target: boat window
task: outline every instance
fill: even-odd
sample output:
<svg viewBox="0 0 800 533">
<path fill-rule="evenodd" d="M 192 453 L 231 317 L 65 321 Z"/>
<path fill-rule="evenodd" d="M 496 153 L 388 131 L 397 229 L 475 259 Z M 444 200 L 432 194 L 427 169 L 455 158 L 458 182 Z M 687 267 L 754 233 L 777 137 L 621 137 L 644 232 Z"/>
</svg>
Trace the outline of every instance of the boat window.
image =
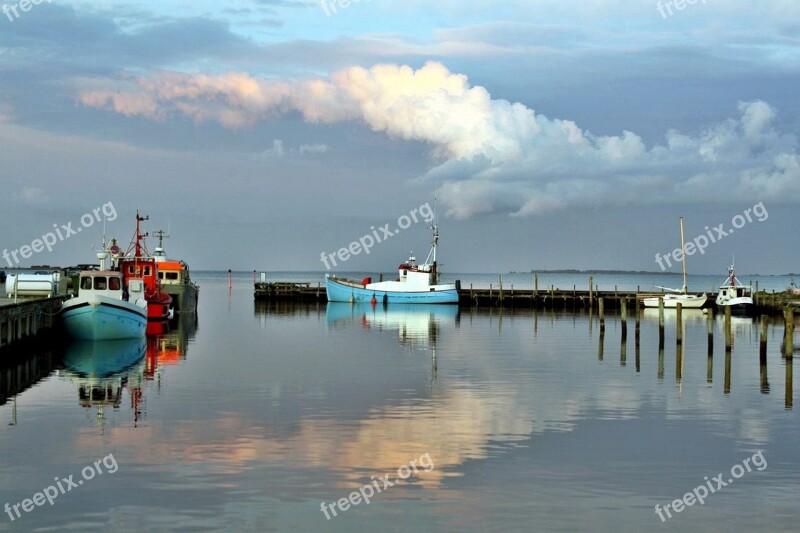
<svg viewBox="0 0 800 533">
<path fill-rule="evenodd" d="M 90 277 L 82 277 L 81 279 L 81 283 L 80 288 L 84 290 L 90 290 L 92 287 L 92 278 Z"/>
<path fill-rule="evenodd" d="M 178 278 L 178 273 L 176 272 L 167 272 L 166 275 L 168 280 L 177 280 Z"/>
<path fill-rule="evenodd" d="M 94 278 L 94 289 L 97 290 L 106 290 L 107 286 L 107 277 L 98 276 Z"/>
<path fill-rule="evenodd" d="M 151 270 L 150 266 L 145 266 L 144 269 L 144 275 L 146 276 L 150 276 L 151 274 Z"/>
<path fill-rule="evenodd" d="M 158 278 L 160 279 L 164 279 L 164 274 L 163 272 L 159 272 L 158 274 Z"/>
<path fill-rule="evenodd" d="M 128 272 L 129 274 L 133 274 L 134 272 L 134 267 L 133 265 L 129 265 L 128 268 Z"/>
<path fill-rule="evenodd" d="M 121 288 L 120 278 L 116 277 L 110 277 L 109 280 L 109 289 L 113 291 L 119 291 Z"/>
</svg>

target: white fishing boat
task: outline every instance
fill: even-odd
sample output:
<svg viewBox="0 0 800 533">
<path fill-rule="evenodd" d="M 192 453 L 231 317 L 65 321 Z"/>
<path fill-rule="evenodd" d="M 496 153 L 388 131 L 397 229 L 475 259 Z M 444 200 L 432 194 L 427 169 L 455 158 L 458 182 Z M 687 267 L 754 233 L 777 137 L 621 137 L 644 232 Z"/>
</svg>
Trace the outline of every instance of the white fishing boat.
<svg viewBox="0 0 800 533">
<path fill-rule="evenodd" d="M 664 308 L 676 308 L 679 302 L 683 308 L 690 309 L 698 309 L 703 307 L 708 299 L 706 293 L 698 294 L 690 294 L 687 289 L 686 272 L 686 254 L 682 253 L 683 285 L 681 289 L 674 289 L 658 286 L 656 287 L 669 292 L 660 297 L 650 297 L 642 299 L 645 307 L 655 308 L 659 307 L 659 299 L 663 298 Z M 683 217 L 680 218 L 681 251 L 685 251 L 684 238 Z"/>
<path fill-rule="evenodd" d="M 460 282 L 449 284 L 438 284 L 439 275 L 436 257 L 439 236 L 436 224 L 430 227 L 433 231 L 433 240 L 431 249 L 425 263 L 417 265 L 413 252 L 409 259 L 398 267 L 398 278 L 393 281 L 373 282 L 369 276 L 360 281 L 353 281 L 326 274 L 326 294 L 329 302 L 346 302 L 440 304 L 457 304 L 459 300 L 458 290 Z"/>
<path fill-rule="evenodd" d="M 750 314 L 753 310 L 754 303 L 750 290 L 739 282 L 735 275 L 735 268 L 732 264 L 728 270 L 728 277 L 723 285 L 721 285 L 716 298 L 716 305 L 723 310 L 726 307 L 730 307 L 733 314 Z"/>
<path fill-rule="evenodd" d="M 124 283 L 123 274 L 118 271 L 105 269 L 105 259 L 109 256 L 104 244 L 102 251 L 97 254 L 100 264 L 100 270 L 85 270 L 80 272 L 78 295 L 63 302 L 59 315 L 66 333 L 72 338 L 87 340 L 111 340 L 144 337 L 147 325 L 147 303 L 144 284 L 142 279 L 130 279 L 127 288 Z"/>
</svg>

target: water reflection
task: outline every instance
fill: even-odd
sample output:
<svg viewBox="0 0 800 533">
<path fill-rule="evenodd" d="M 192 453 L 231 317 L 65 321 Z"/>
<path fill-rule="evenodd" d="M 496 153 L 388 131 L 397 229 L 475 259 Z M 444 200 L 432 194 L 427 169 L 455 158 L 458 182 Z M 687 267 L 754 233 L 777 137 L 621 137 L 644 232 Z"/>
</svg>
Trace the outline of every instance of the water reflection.
<svg viewBox="0 0 800 533">
<path fill-rule="evenodd" d="M 333 329 L 351 327 L 355 324 L 364 329 L 397 331 L 399 344 L 410 346 L 435 346 L 440 327 L 444 324 L 458 324 L 460 320 L 460 311 L 458 306 L 450 305 L 401 304 L 379 305 L 339 303 L 328 303 L 326 310 L 326 324 Z"/>
<path fill-rule="evenodd" d="M 63 356 L 63 368 L 61 376 L 77 383 L 79 406 L 96 411 L 96 417 L 100 426 L 104 428 L 107 414 L 106 409 L 119 410 L 126 390 L 128 391 L 135 427 L 146 414 L 144 407 L 144 391 L 147 381 L 159 380 L 162 366 L 178 364 L 186 359 L 189 341 L 197 329 L 197 320 L 195 314 L 182 315 L 171 325 L 173 329 L 168 333 L 136 339 L 93 341 L 72 340 L 66 347 Z"/>
</svg>

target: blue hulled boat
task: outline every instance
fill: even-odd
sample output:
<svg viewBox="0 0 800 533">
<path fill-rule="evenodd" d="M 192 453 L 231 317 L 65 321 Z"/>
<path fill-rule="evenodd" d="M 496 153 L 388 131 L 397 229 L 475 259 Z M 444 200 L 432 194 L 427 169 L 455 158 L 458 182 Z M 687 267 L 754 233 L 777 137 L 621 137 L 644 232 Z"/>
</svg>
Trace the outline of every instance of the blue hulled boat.
<svg viewBox="0 0 800 533">
<path fill-rule="evenodd" d="M 101 270 L 85 270 L 80 273 L 78 295 L 64 302 L 59 313 L 65 331 L 72 338 L 86 340 L 108 340 L 144 337 L 146 332 L 148 304 L 144 294 L 144 282 L 140 279 L 130 279 L 126 288 L 121 271 L 105 270 L 105 261 L 107 254 L 105 248 L 98 255 Z"/>
<path fill-rule="evenodd" d="M 404 263 L 398 266 L 398 278 L 393 281 L 384 281 L 373 283 L 369 277 L 359 282 L 327 275 L 325 279 L 328 302 L 350 302 L 385 303 L 389 304 L 402 303 L 425 304 L 457 304 L 459 300 L 458 290 L 460 282 L 449 284 L 438 284 L 438 274 L 436 258 L 436 251 L 438 244 L 438 228 L 433 226 L 434 237 L 430 253 L 424 264 L 418 266 L 413 255 Z"/>
</svg>

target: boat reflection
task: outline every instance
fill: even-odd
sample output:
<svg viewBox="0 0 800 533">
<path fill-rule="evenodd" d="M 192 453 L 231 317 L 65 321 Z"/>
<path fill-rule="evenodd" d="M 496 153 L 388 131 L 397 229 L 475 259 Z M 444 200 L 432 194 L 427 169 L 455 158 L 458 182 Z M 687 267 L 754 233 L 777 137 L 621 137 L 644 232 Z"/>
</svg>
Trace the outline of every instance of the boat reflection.
<svg viewBox="0 0 800 533">
<path fill-rule="evenodd" d="M 83 408 L 98 408 L 98 418 L 104 418 L 104 409 L 109 406 L 117 410 L 121 403 L 124 388 L 128 387 L 132 389 L 138 387 L 142 377 L 147 341 L 143 338 L 96 341 L 73 341 L 66 348 L 63 361 L 64 367 L 63 375 L 77 382 L 79 402 Z"/>
<path fill-rule="evenodd" d="M 126 388 L 130 397 L 134 426 L 146 415 L 144 408 L 144 389 L 148 381 L 160 381 L 161 367 L 179 364 L 186 360 L 189 342 L 197 330 L 197 320 L 194 314 L 184 314 L 173 325 L 173 330 L 162 335 L 130 339 L 95 341 L 73 341 L 65 348 L 63 360 L 64 369 L 59 374 L 77 383 L 79 403 L 84 408 L 97 410 L 97 417 L 102 427 L 105 422 L 107 408 L 119 410 Z"/>
<path fill-rule="evenodd" d="M 326 310 L 326 323 L 329 328 L 334 329 L 346 328 L 356 324 L 365 329 L 373 329 L 379 331 L 398 331 L 398 340 L 401 345 L 421 347 L 434 346 L 438 337 L 441 324 L 460 324 L 460 314 L 458 306 L 415 304 L 395 304 L 381 305 L 338 303 L 328 303 Z"/>
</svg>

